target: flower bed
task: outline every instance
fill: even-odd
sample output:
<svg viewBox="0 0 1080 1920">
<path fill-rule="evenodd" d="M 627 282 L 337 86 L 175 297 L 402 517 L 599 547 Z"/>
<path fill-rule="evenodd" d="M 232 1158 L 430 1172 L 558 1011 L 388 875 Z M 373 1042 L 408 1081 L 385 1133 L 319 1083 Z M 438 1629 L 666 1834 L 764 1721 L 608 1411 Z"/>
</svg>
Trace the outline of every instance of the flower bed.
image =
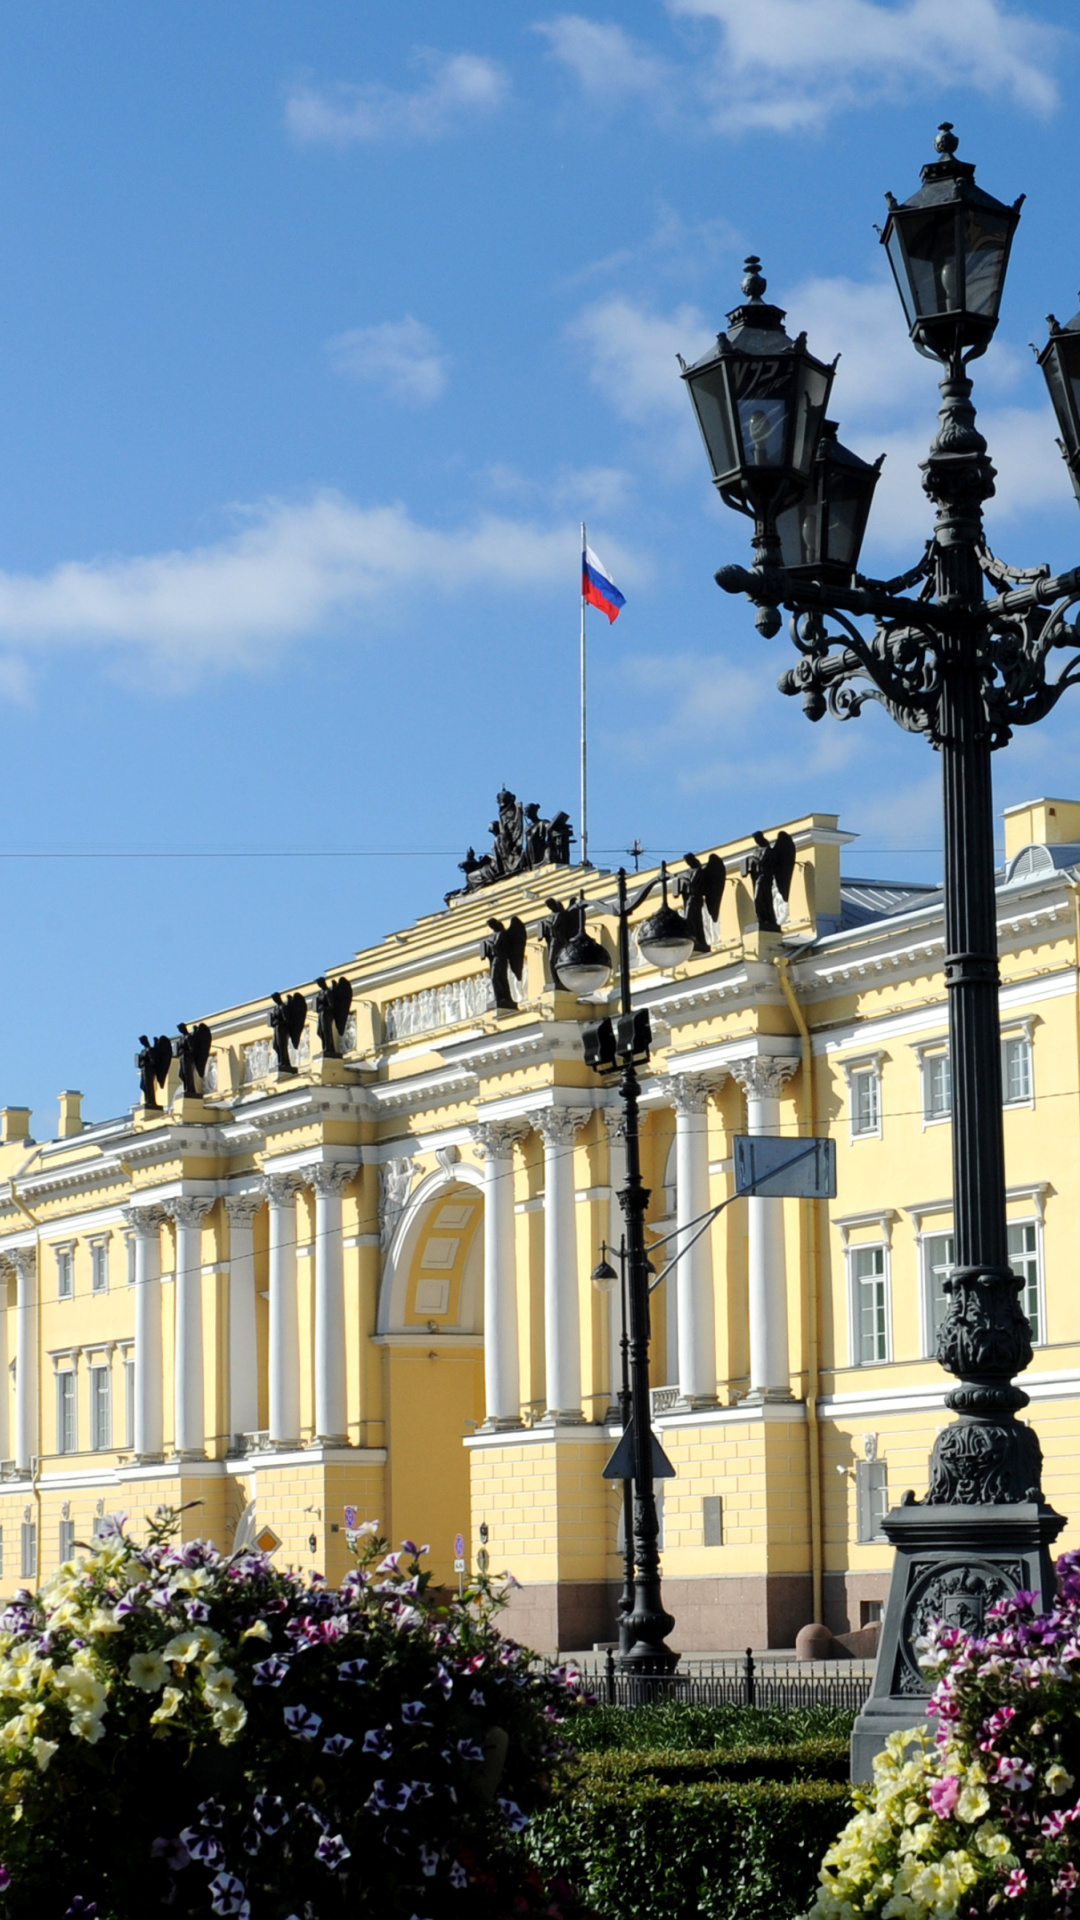
<svg viewBox="0 0 1080 1920">
<path fill-rule="evenodd" d="M 825 1857 L 813 1920 L 978 1920 L 992 1914 L 1035 1920 L 1080 1914 L 1080 1553 L 1058 1560 L 1058 1600 L 1049 1614 L 1036 1615 L 1033 1595 L 1022 1593 L 989 1609 L 985 1633 L 979 1638 L 937 1623 L 921 1649 L 921 1665 L 937 1683 L 927 1709 L 937 1728 L 893 1735 L 876 1762 L 872 1788 L 856 1791 L 857 1813 Z"/>
<path fill-rule="evenodd" d="M 143 1548 L 126 1538 L 121 1524 L 58 1572 L 38 1596 L 22 1592 L 0 1622 L 0 1917 L 41 1920 L 68 1914 L 138 1920 L 163 1908 L 175 1915 L 235 1915 L 245 1920 L 310 1920 L 378 1912 L 381 1920 L 504 1919 L 507 1914 L 576 1912 L 568 1893 L 544 1886 L 516 1840 L 565 1750 L 559 1728 L 580 1703 L 571 1679 L 499 1635 L 493 1622 L 500 1598 L 485 1584 L 446 1606 L 433 1604 L 412 1542 L 392 1554 L 369 1527 L 356 1568 L 335 1593 L 320 1578 L 278 1570 L 257 1550 L 223 1557 L 206 1541 L 172 1544 L 175 1515 L 161 1514 Z"/>
</svg>

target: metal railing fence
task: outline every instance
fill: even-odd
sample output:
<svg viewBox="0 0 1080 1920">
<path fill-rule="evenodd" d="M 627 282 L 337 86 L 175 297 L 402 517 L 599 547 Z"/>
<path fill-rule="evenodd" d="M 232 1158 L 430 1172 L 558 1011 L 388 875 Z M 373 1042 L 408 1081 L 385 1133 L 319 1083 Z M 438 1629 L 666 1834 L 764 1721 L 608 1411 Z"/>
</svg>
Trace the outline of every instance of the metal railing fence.
<svg viewBox="0 0 1080 1920">
<path fill-rule="evenodd" d="M 751 1648 L 744 1655 L 707 1661 L 695 1660 L 692 1668 L 666 1676 L 643 1676 L 619 1671 L 614 1652 L 609 1650 L 603 1661 L 573 1663 L 600 1703 L 628 1708 L 660 1704 L 749 1707 L 785 1710 L 828 1707 L 857 1713 L 868 1698 L 873 1683 L 874 1661 L 807 1662 L 756 1659 Z"/>
</svg>

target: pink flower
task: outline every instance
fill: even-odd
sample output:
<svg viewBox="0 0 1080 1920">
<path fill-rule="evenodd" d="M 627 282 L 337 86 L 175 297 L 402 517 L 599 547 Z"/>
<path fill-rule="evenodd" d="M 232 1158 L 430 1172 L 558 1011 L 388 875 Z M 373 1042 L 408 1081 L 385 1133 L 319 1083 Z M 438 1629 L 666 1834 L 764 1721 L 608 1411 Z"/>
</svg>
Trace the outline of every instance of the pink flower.
<svg viewBox="0 0 1080 1920">
<path fill-rule="evenodd" d="M 1025 1871 L 1021 1868 L 1016 1868 L 1011 1872 L 1004 1891 L 1007 1898 L 1014 1899 L 1018 1898 L 1026 1892 L 1028 1883 Z"/>
<path fill-rule="evenodd" d="M 959 1798 L 960 1784 L 958 1776 L 950 1774 L 932 1784 L 929 1790 L 929 1799 L 932 1810 L 938 1819 L 944 1820 L 950 1817 Z"/>
</svg>

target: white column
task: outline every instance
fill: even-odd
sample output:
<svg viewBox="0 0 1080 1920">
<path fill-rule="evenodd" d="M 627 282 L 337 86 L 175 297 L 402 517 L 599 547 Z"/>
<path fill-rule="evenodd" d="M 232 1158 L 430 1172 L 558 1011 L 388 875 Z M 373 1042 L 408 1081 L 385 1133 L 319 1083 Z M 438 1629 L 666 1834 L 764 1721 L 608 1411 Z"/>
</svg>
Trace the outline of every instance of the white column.
<svg viewBox="0 0 1080 1920">
<path fill-rule="evenodd" d="M 483 1287 L 486 1429 L 512 1428 L 520 1426 L 520 1384 L 514 1210 L 513 1145 L 526 1129 L 518 1122 L 483 1122 L 474 1126 L 471 1132 L 484 1161 L 484 1280 Z"/>
<path fill-rule="evenodd" d="M 12 1256 L 16 1273 L 16 1408 L 15 1465 L 20 1472 L 31 1473 L 33 1456 L 42 1450 L 38 1438 L 38 1423 L 37 1250 L 32 1247 L 15 1248 Z"/>
<path fill-rule="evenodd" d="M 545 1284 L 545 1421 L 570 1424 L 582 1421 L 579 1286 L 576 1234 L 573 1137 L 590 1116 L 589 1110 L 554 1107 L 537 1113 L 534 1121 L 545 1143 Z"/>
<path fill-rule="evenodd" d="M 752 1196 L 748 1198 L 748 1290 L 750 1345 L 750 1383 L 747 1398 L 754 1402 L 791 1399 L 788 1339 L 788 1312 L 783 1200 Z M 730 1070 L 747 1095 L 747 1133 L 777 1135 L 780 1131 L 780 1093 L 783 1083 L 797 1069 L 798 1059 L 760 1055 L 729 1063 Z"/>
<path fill-rule="evenodd" d="M 275 1174 L 264 1177 L 263 1187 L 269 1206 L 269 1434 L 271 1446 L 282 1448 L 298 1446 L 300 1430 L 300 1368 L 297 1287 L 297 1241 L 295 1196 L 298 1183 L 294 1176 Z"/>
<path fill-rule="evenodd" d="M 9 1407 L 10 1385 L 7 1320 L 10 1265 L 6 1260 L 0 1263 L 0 1460 L 10 1459 L 10 1428 Z"/>
<path fill-rule="evenodd" d="M 609 1221 L 608 1228 L 609 1262 L 620 1279 L 608 1297 L 610 1403 L 616 1404 L 622 1381 L 622 1363 L 623 1309 L 619 1249 L 624 1233 L 624 1218 L 619 1196 L 626 1182 L 625 1112 L 621 1104 L 618 1108 L 604 1108 L 604 1119 L 608 1137 Z"/>
<path fill-rule="evenodd" d="M 214 1203 L 209 1197 L 187 1196 L 169 1202 L 168 1210 L 176 1225 L 176 1268 L 174 1290 L 174 1449 L 179 1458 L 205 1458 L 205 1419 L 202 1302 L 202 1222 Z"/>
<path fill-rule="evenodd" d="M 679 1406 L 686 1409 L 716 1403 L 715 1320 L 711 1226 L 702 1233 L 700 1216 L 708 1211 L 710 1200 L 708 1164 L 708 1119 L 709 1081 L 702 1075 L 680 1074 L 669 1077 L 676 1117 L 677 1218 L 679 1237 L 673 1244 L 681 1256 L 665 1284 L 676 1291 L 677 1303 Z"/>
<path fill-rule="evenodd" d="M 254 1242 L 253 1221 L 262 1201 L 261 1193 L 248 1191 L 226 1197 L 225 1205 L 229 1220 L 229 1292 L 228 1432 L 231 1437 L 258 1430 L 258 1389 Z"/>
<path fill-rule="evenodd" d="M 315 1197 L 314 1445 L 348 1445 L 345 1357 L 345 1318 L 342 1204 L 343 1188 L 356 1176 L 358 1169 L 350 1164 L 329 1163 L 316 1166 L 312 1172 Z"/>
<path fill-rule="evenodd" d="M 163 1382 L 160 1229 L 163 1210 L 156 1207 L 131 1207 L 124 1210 L 125 1220 L 134 1233 L 135 1249 L 134 1409 L 133 1448 L 137 1461 L 160 1461 L 163 1456 Z"/>
</svg>

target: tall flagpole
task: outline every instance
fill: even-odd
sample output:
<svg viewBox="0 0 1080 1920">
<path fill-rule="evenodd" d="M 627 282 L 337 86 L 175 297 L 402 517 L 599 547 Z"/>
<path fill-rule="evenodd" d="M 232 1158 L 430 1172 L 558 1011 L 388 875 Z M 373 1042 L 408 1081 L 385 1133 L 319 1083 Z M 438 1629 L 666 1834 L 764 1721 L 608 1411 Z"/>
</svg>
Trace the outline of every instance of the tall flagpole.
<svg viewBox="0 0 1080 1920">
<path fill-rule="evenodd" d="M 584 576 L 586 545 L 586 526 L 582 521 L 581 528 L 582 562 L 581 575 L 580 642 L 580 767 L 581 865 L 588 866 L 587 789 L 587 687 L 586 664 L 586 603 L 584 591 Z"/>
</svg>

